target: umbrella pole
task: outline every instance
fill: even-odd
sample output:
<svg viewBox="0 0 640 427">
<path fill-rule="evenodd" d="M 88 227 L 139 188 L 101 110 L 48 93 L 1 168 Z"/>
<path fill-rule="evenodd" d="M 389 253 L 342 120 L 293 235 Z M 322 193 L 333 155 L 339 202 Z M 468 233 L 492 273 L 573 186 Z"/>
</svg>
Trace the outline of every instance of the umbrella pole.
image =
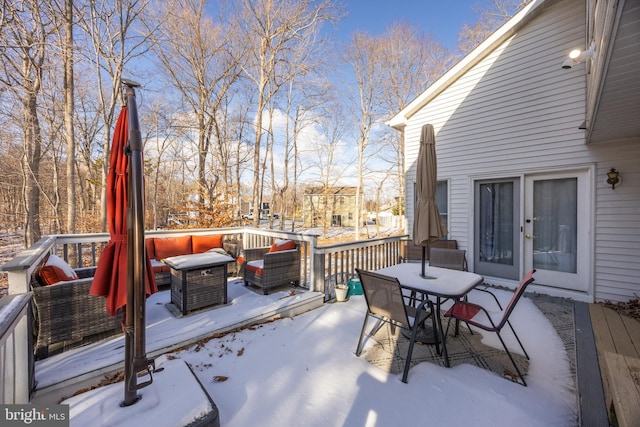
<svg viewBox="0 0 640 427">
<path fill-rule="evenodd" d="M 128 406 L 136 403 L 141 398 L 136 394 L 138 390 L 151 384 L 154 367 L 154 361 L 146 358 L 145 315 L 146 302 L 145 281 L 145 269 L 146 263 L 144 241 L 144 212 L 142 142 L 140 134 L 134 88 L 141 86 L 134 82 L 122 79 L 126 92 L 126 99 L 129 115 L 129 145 L 128 155 L 130 156 L 129 169 L 127 221 L 128 251 L 126 323 L 125 328 L 125 396 L 122 406 Z M 138 373 L 144 371 L 149 375 L 149 380 L 139 384 L 137 382 Z"/>
</svg>

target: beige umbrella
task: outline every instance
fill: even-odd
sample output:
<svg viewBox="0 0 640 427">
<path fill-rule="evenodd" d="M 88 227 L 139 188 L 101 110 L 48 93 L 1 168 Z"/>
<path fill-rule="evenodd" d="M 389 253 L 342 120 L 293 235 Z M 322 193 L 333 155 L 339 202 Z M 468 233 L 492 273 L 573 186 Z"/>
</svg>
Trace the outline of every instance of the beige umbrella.
<svg viewBox="0 0 640 427">
<path fill-rule="evenodd" d="M 422 274 L 424 277 L 425 253 L 425 246 L 440 239 L 448 233 L 447 228 L 439 213 L 438 207 L 435 199 L 437 184 L 437 165 L 435 147 L 435 138 L 433 125 L 426 123 L 422 128 L 418 158 L 417 162 L 416 189 L 417 202 L 413 226 L 413 240 L 415 244 L 422 246 Z"/>
</svg>

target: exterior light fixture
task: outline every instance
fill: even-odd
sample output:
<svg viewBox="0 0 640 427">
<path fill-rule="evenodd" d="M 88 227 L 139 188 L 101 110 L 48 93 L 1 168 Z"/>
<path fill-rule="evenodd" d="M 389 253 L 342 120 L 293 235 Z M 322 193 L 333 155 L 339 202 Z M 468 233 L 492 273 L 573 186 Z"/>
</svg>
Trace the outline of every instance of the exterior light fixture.
<svg viewBox="0 0 640 427">
<path fill-rule="evenodd" d="M 593 42 L 590 47 L 583 51 L 579 49 L 575 49 L 570 52 L 567 59 L 563 63 L 561 67 L 563 69 L 570 69 L 588 59 L 593 58 L 595 51 L 595 45 Z"/>
<path fill-rule="evenodd" d="M 619 173 L 615 168 L 611 168 L 607 173 L 607 176 L 606 183 L 611 186 L 612 189 L 615 189 L 615 186 L 620 184 L 621 182 L 621 178 Z"/>
</svg>

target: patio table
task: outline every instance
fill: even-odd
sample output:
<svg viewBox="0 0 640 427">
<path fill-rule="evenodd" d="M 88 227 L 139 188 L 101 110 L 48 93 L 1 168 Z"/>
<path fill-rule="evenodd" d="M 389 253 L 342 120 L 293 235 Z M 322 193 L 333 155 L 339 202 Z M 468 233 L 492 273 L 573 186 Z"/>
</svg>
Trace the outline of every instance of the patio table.
<svg viewBox="0 0 640 427">
<path fill-rule="evenodd" d="M 436 297 L 436 322 L 440 338 L 442 343 L 444 336 L 444 332 L 440 312 L 440 308 L 442 301 L 449 299 L 458 300 L 464 297 L 474 288 L 483 283 L 483 277 L 477 274 L 469 272 L 428 266 L 425 266 L 425 277 L 421 277 L 422 267 L 421 263 L 401 263 L 377 270 L 376 272 L 384 275 L 397 278 L 402 288 L 422 294 L 427 298 L 430 296 Z M 448 367 L 448 359 L 445 346 L 445 362 Z"/>
<path fill-rule="evenodd" d="M 214 305 L 227 303 L 227 267 L 229 263 L 235 262 L 234 258 L 215 252 L 204 252 L 206 253 L 192 254 L 171 257 L 161 260 L 171 268 L 171 303 L 184 315 L 194 310 Z"/>
</svg>

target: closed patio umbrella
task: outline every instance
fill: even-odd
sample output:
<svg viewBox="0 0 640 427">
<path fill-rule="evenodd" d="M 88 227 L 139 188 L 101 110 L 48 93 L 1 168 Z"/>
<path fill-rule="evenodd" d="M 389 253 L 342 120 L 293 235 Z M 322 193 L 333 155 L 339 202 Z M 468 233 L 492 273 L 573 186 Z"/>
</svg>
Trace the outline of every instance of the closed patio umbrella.
<svg viewBox="0 0 640 427">
<path fill-rule="evenodd" d="M 141 141 L 133 88 L 138 84 L 122 80 L 127 92 L 127 106 L 123 107 L 117 121 L 112 144 L 110 163 L 107 178 L 107 217 L 110 239 L 100 257 L 90 291 L 94 295 L 106 297 L 106 309 L 113 316 L 126 307 L 124 330 L 125 330 L 125 397 L 122 405 L 127 406 L 139 401 L 137 390 L 151 383 L 151 380 L 137 384 L 137 373 L 146 370 L 151 373 L 153 362 L 146 358 L 145 343 L 145 297 L 155 293 L 157 289 L 149 258 L 146 252 L 144 242 L 144 219 Z"/>
<path fill-rule="evenodd" d="M 435 198 L 437 186 L 437 164 L 435 146 L 435 137 L 433 125 L 427 124 L 422 127 L 419 152 L 417 160 L 416 189 L 417 202 L 413 226 L 413 238 L 414 244 L 422 246 L 422 274 L 424 278 L 425 252 L 425 246 L 438 240 L 448 233 L 447 227 L 441 217 Z"/>
<path fill-rule="evenodd" d="M 90 291 L 92 295 L 106 297 L 106 309 L 110 315 L 115 316 L 120 308 L 124 307 L 127 302 L 127 257 L 128 253 L 127 236 L 127 203 L 128 157 L 125 153 L 125 147 L 128 141 L 128 107 L 123 106 L 117 121 L 111 148 L 110 164 L 107 176 L 107 223 L 110 235 L 110 240 L 105 246 L 100 256 Z M 147 273 L 145 286 L 146 294 L 151 295 L 157 291 L 154 276 L 149 262 L 146 269 Z"/>
</svg>

